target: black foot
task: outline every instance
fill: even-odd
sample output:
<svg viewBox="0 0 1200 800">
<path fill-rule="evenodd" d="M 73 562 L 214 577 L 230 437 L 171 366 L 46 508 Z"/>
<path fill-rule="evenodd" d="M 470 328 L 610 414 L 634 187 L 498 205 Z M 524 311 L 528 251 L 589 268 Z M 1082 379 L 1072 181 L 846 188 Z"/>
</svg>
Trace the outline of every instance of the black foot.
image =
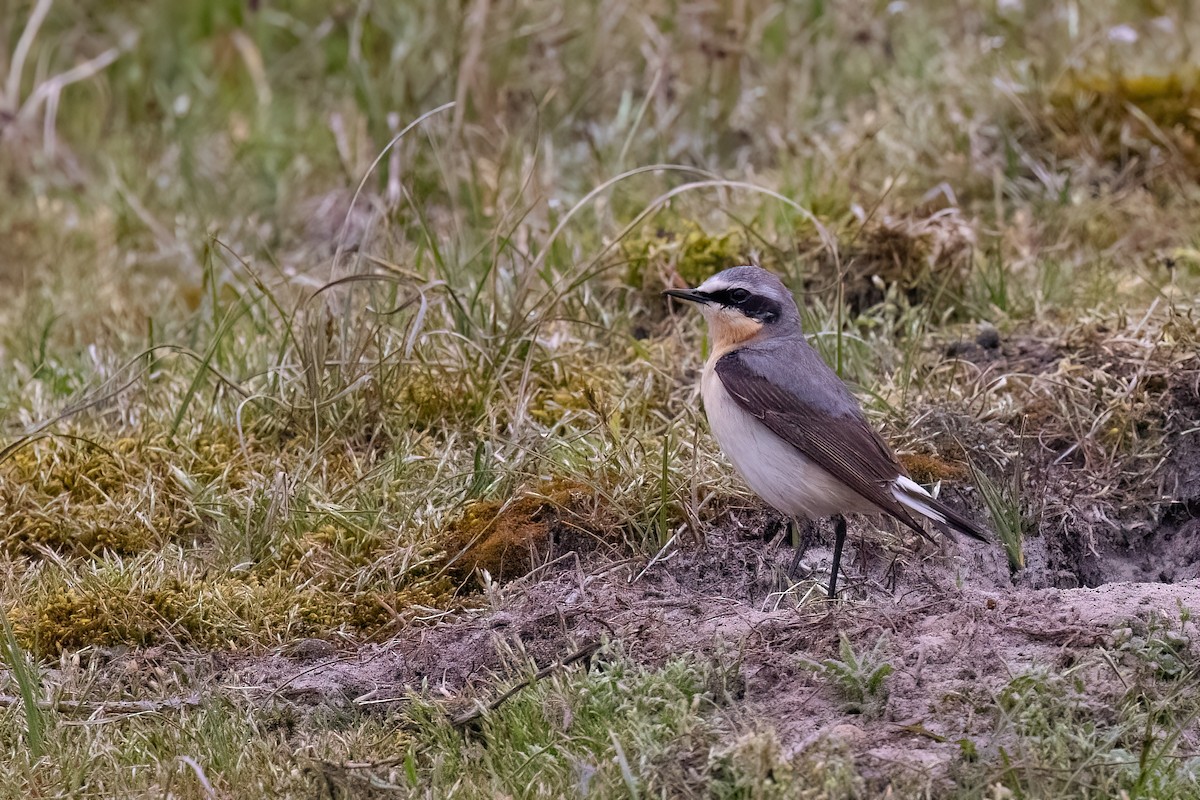
<svg viewBox="0 0 1200 800">
<path fill-rule="evenodd" d="M 834 517 L 835 537 L 832 566 L 828 591 L 828 599 L 836 599 L 836 586 L 846 534 L 847 523 L 843 516 L 839 515 Z"/>
</svg>

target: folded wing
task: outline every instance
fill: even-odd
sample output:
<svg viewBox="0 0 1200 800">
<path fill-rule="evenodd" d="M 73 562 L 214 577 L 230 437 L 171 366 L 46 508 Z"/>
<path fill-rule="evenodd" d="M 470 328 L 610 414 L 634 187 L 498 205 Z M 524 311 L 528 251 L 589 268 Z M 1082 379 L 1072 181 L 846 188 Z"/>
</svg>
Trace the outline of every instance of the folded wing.
<svg viewBox="0 0 1200 800">
<path fill-rule="evenodd" d="M 894 483 L 905 474 L 894 454 L 855 406 L 850 412 L 831 416 L 828 411 L 817 408 L 792 392 L 777 385 L 747 365 L 737 350 L 722 356 L 714 367 L 728 393 L 743 410 L 760 420 L 767 428 L 868 501 L 924 536 L 925 532 L 894 494 Z"/>
</svg>

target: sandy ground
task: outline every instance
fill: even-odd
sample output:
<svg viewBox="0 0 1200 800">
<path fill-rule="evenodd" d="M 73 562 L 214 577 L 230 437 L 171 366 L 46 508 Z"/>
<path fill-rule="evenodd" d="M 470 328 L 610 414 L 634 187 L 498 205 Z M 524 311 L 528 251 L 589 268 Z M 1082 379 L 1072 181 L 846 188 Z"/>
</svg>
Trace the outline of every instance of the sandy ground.
<svg viewBox="0 0 1200 800">
<path fill-rule="evenodd" d="M 488 609 L 409 628 L 391 642 L 340 655 L 321 642 L 285 655 L 231 663 L 220 681 L 257 689 L 256 694 L 301 704 L 399 703 L 424 682 L 453 709 L 495 696 L 516 651 L 544 667 L 601 638 L 616 639 L 632 658 L 654 664 L 682 653 L 741 661 L 737 724 L 775 726 L 787 753 L 798 753 L 825 738 L 839 739 L 857 755 L 861 769 L 887 774 L 899 765 L 937 777 L 962 752 L 958 740 L 966 736 L 987 748 L 996 694 L 1016 676 L 1040 666 L 1059 671 L 1114 643 L 1120 629 L 1165 620 L 1200 642 L 1195 622 L 1180 623 L 1180 608 L 1200 609 L 1200 579 L 1174 583 L 1112 583 L 1093 588 L 1030 588 L 1012 584 L 998 546 L 952 545 L 896 560 L 876 551 L 869 559 L 852 558 L 845 568 L 846 599 L 827 603 L 815 581 L 802 581 L 793 588 L 785 575 L 793 551 L 763 542 L 760 519 L 751 515 L 744 524 L 710 535 L 706 545 L 685 545 L 646 567 L 645 561 L 590 565 L 570 558 L 496 591 Z M 850 713 L 828 678 L 803 665 L 805 661 L 836 657 L 841 632 L 863 653 L 886 636 L 879 655 L 893 666 L 886 706 L 873 716 Z M 1120 694 L 1122 677 L 1113 670 L 1091 669 L 1086 676 L 1097 697 Z M 804 556 L 815 580 L 825 580 L 829 550 L 814 546 Z M 1184 733 L 1194 746 L 1200 731 Z"/>
</svg>

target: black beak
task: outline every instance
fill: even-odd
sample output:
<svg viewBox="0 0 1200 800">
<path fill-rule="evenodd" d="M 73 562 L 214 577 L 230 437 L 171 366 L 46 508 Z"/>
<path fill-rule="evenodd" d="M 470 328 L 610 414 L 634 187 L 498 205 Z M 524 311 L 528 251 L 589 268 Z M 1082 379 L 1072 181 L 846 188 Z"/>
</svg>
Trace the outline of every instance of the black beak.
<svg viewBox="0 0 1200 800">
<path fill-rule="evenodd" d="M 692 289 L 681 290 L 677 289 L 670 289 L 663 292 L 664 295 L 690 302 L 697 303 L 706 304 L 710 301 L 710 297 L 705 293 Z"/>
</svg>

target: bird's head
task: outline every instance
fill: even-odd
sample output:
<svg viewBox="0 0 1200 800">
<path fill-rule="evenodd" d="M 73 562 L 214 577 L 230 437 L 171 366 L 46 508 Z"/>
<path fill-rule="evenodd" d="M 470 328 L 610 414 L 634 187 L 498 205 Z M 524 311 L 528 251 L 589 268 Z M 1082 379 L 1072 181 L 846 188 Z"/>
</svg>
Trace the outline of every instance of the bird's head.
<svg viewBox="0 0 1200 800">
<path fill-rule="evenodd" d="M 798 309 L 792 294 L 774 274 L 755 266 L 738 266 L 717 273 L 696 288 L 683 290 L 673 289 L 663 293 L 668 296 L 696 304 L 708 323 L 715 351 L 721 352 L 751 340 L 782 335 L 796 334 L 800 332 L 800 321 Z"/>
</svg>

